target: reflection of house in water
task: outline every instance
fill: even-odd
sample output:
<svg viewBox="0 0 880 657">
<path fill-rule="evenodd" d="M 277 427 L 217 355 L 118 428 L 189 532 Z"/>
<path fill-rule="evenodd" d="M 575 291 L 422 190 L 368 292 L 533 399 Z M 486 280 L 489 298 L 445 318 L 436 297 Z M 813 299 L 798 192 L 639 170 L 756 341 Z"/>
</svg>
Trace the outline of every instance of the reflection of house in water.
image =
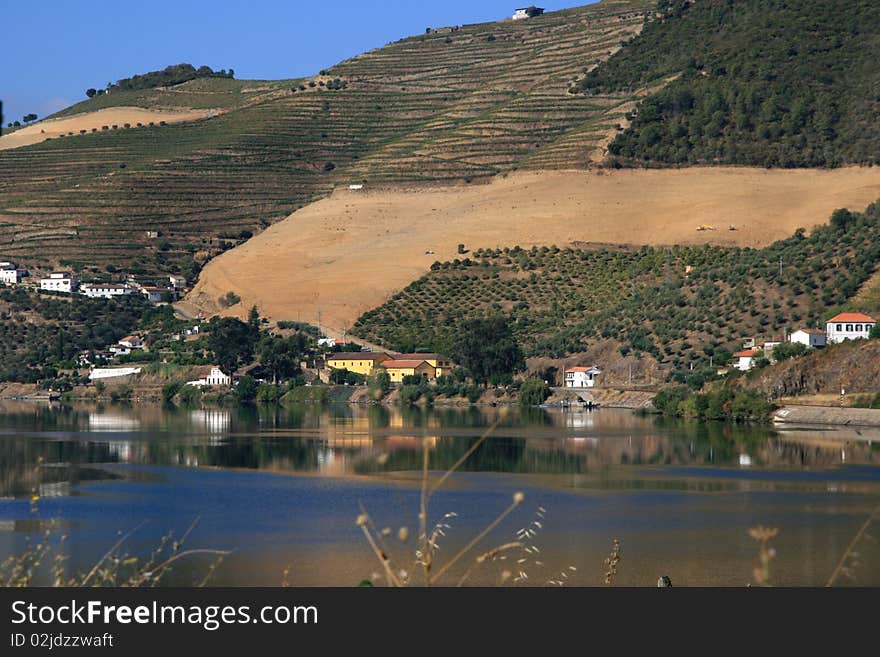
<svg viewBox="0 0 880 657">
<path fill-rule="evenodd" d="M 140 421 L 136 418 L 129 417 L 121 415 L 100 413 L 91 413 L 88 417 L 88 427 L 90 431 L 98 432 L 129 431 L 137 431 L 140 427 Z"/>
<path fill-rule="evenodd" d="M 198 427 L 206 429 L 211 437 L 215 437 L 228 431 L 231 423 L 231 414 L 228 410 L 218 409 L 201 409 L 191 411 L 190 416 L 191 422 Z"/>
<path fill-rule="evenodd" d="M 111 460 L 122 463 L 142 463 L 147 462 L 149 444 L 144 441 L 120 440 L 112 440 L 108 442 L 108 450 Z"/>
<path fill-rule="evenodd" d="M 571 412 L 565 412 L 563 415 L 566 428 L 572 428 L 579 429 L 592 427 L 594 424 L 594 413 L 587 411 L 575 411 Z"/>
</svg>

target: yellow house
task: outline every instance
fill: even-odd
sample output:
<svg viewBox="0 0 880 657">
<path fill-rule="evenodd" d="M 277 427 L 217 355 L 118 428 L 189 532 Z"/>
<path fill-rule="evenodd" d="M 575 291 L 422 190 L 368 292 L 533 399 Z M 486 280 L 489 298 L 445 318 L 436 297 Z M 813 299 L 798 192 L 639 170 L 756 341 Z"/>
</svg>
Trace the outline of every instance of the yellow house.
<svg viewBox="0 0 880 657">
<path fill-rule="evenodd" d="M 454 367 L 454 364 L 450 358 L 441 354 L 435 353 L 409 353 L 395 356 L 395 360 L 419 360 L 424 361 L 435 368 L 435 373 L 429 378 L 436 378 L 443 375 L 448 376 L 451 374 Z"/>
<path fill-rule="evenodd" d="M 435 378 L 436 368 L 424 360 L 416 359 L 395 359 L 382 362 L 381 366 L 387 370 L 392 383 L 402 383 L 405 376 L 421 375 L 426 379 L 431 379 Z"/>
<path fill-rule="evenodd" d="M 327 367 L 334 369 L 345 369 L 349 371 L 368 376 L 376 366 L 392 359 L 389 355 L 383 352 L 339 352 L 331 355 L 327 360 Z"/>
</svg>

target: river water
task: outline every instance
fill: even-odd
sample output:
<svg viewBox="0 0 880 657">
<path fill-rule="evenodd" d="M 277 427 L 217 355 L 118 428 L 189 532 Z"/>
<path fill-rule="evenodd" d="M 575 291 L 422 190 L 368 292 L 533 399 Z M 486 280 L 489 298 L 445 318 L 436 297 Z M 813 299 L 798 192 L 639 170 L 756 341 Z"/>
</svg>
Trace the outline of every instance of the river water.
<svg viewBox="0 0 880 657">
<path fill-rule="evenodd" d="M 752 582 L 759 546 L 748 530 L 761 526 L 778 530 L 772 541 L 771 584 L 795 586 L 824 585 L 861 527 L 880 502 L 880 433 L 854 430 L 786 430 L 644 417 L 625 410 L 523 410 L 511 407 L 411 409 L 341 405 L 197 409 L 163 408 L 157 405 L 53 405 L 0 401 L 0 561 L 38 539 L 49 520 L 66 536 L 63 549 L 68 572 L 88 570 L 124 535 L 120 551 L 143 559 L 170 531 L 178 538 L 197 520 L 183 547 L 230 550 L 207 582 L 212 585 L 352 586 L 367 578 L 382 583 L 381 568 L 355 519 L 365 510 L 378 531 L 391 532 L 381 540 L 399 576 L 423 582 L 415 557 L 423 457 L 427 450 L 431 486 L 489 430 L 489 436 L 435 492 L 430 501 L 428 527 L 440 526 L 434 573 L 509 506 L 515 493 L 524 493 L 523 502 L 435 582 L 439 585 L 476 584 L 602 586 L 613 540 L 621 545 L 615 585 L 652 586 L 664 574 L 676 585 L 742 586 Z M 857 541 L 836 580 L 839 585 L 880 585 L 880 547 L 869 537 Z M 203 579 L 213 558 L 194 556 L 179 560 L 164 582 L 191 586 Z M 475 556 L 519 539 L 528 550 L 515 546 L 477 564 Z"/>
</svg>

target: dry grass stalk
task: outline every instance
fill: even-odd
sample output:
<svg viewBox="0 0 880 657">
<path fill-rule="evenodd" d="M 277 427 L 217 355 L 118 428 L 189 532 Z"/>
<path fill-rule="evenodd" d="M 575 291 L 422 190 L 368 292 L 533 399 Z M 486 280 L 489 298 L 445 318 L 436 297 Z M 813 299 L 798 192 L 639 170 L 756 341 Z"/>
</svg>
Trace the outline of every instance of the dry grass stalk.
<svg viewBox="0 0 880 657">
<path fill-rule="evenodd" d="M 620 541 L 614 538 L 610 555 L 605 559 L 604 564 L 606 567 L 605 580 L 605 584 L 609 586 L 613 585 L 613 581 L 617 573 L 617 566 L 620 560 Z"/>
<path fill-rule="evenodd" d="M 759 542 L 758 564 L 753 570 L 753 576 L 756 583 L 760 586 L 771 586 L 770 579 L 770 563 L 776 555 L 776 551 L 768 542 L 778 535 L 778 529 L 760 526 L 749 529 L 748 533 L 753 539 Z"/>
<path fill-rule="evenodd" d="M 831 574 L 825 586 L 830 587 L 834 585 L 840 575 L 844 575 L 852 579 L 853 577 L 853 570 L 858 564 L 857 560 L 858 554 L 853 550 L 863 538 L 869 536 L 866 532 L 876 517 L 880 516 L 880 506 L 876 506 L 872 511 L 851 540 L 840 560 Z"/>
</svg>

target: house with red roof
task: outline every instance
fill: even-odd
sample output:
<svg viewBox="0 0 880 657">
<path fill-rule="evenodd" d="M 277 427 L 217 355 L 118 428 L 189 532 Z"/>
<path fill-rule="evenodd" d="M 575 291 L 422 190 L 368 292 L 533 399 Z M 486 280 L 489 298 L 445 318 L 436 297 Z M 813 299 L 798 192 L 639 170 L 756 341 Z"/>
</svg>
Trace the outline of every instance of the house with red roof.
<svg viewBox="0 0 880 657">
<path fill-rule="evenodd" d="M 596 377 L 602 373 L 596 366 L 577 366 L 565 369 L 564 375 L 566 388 L 589 388 L 594 387 L 596 381 Z"/>
<path fill-rule="evenodd" d="M 735 353 L 732 357 L 737 360 L 733 365 L 733 367 L 741 371 L 748 371 L 753 367 L 756 359 L 760 357 L 764 357 L 763 351 L 759 349 L 748 349 Z"/>
<path fill-rule="evenodd" d="M 434 380 L 436 375 L 436 368 L 423 359 L 392 359 L 381 362 L 381 366 L 387 370 L 392 383 L 402 383 L 404 378 L 408 376 L 420 376 L 427 380 Z"/>
<path fill-rule="evenodd" d="M 826 329 L 827 343 L 832 344 L 854 339 L 866 339 L 870 337 L 871 331 L 877 323 L 877 320 L 867 315 L 859 313 L 841 313 L 826 321 Z"/>
</svg>

